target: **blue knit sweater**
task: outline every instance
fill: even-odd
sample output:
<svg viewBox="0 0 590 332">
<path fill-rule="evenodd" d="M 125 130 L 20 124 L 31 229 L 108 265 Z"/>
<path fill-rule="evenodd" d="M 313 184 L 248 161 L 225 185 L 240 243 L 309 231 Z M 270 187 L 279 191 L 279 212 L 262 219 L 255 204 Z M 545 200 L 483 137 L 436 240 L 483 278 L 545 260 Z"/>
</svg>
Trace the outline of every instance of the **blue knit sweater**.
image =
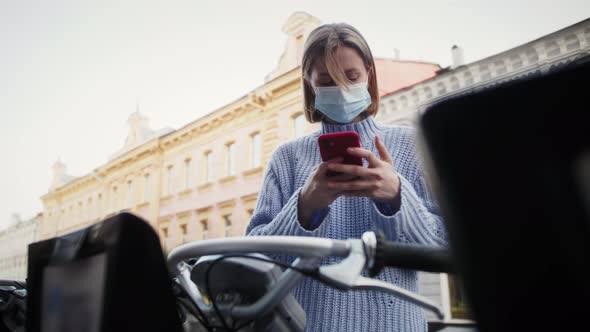
<svg viewBox="0 0 590 332">
<path fill-rule="evenodd" d="M 337 239 L 360 238 L 363 232 L 373 229 L 381 229 L 389 240 L 439 246 L 446 246 L 446 233 L 437 205 L 425 180 L 416 151 L 414 130 L 406 127 L 387 127 L 377 124 L 371 116 L 359 122 L 343 125 L 322 124 L 321 130 L 309 135 L 283 144 L 274 152 L 267 168 L 255 211 L 247 229 L 247 235 L 281 235 L 321 237 Z M 317 141 L 320 134 L 340 131 L 355 131 L 359 133 L 362 147 L 379 156 L 374 141 L 375 135 L 379 135 L 391 154 L 401 182 L 401 208 L 392 215 L 392 209 L 365 197 L 338 197 L 321 216 L 319 226 L 311 231 L 303 228 L 296 217 L 299 193 L 313 168 L 321 162 Z M 309 278 L 305 278 L 294 290 L 294 294 L 307 314 L 307 331 L 427 331 L 427 325 L 421 308 L 390 295 L 373 291 L 338 291 Z M 411 291 L 417 291 L 417 272 L 404 269 L 386 268 L 376 277 L 383 280 L 400 286 Z M 335 263 L 341 259 L 331 258 L 321 263 Z"/>
</svg>

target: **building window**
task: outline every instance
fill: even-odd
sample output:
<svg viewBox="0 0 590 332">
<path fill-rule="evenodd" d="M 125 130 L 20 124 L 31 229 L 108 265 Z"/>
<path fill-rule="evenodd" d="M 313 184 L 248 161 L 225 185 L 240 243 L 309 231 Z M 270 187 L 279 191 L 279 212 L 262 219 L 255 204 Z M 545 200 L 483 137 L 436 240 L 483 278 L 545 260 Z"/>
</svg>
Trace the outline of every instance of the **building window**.
<svg viewBox="0 0 590 332">
<path fill-rule="evenodd" d="M 469 71 L 465 71 L 463 75 L 464 75 L 464 80 L 465 86 L 469 86 L 473 84 L 474 84 L 474 79 L 472 73 Z"/>
<path fill-rule="evenodd" d="M 458 90 L 460 88 L 460 84 L 458 79 L 456 77 L 452 77 L 450 80 L 451 88 L 451 90 Z"/>
<path fill-rule="evenodd" d="M 397 104 L 396 102 L 393 98 L 389 100 L 389 106 L 390 112 L 396 112 L 397 110 Z"/>
<path fill-rule="evenodd" d="M 416 105 L 418 105 L 420 101 L 419 95 L 417 91 L 413 91 L 411 94 L 413 103 Z"/>
<path fill-rule="evenodd" d="M 425 87 L 424 88 L 424 93 L 427 100 L 431 99 L 433 96 L 431 87 L 427 87 L 429 86 Z"/>
<path fill-rule="evenodd" d="M 185 189 L 186 189 L 190 188 L 191 184 L 191 174 L 192 164 L 191 159 L 186 159 L 185 162 L 185 166 L 184 183 Z"/>
<path fill-rule="evenodd" d="M 466 299 L 462 284 L 458 277 L 449 274 L 448 276 L 449 290 L 451 310 L 451 318 L 458 319 L 474 319 L 467 305 Z"/>
<path fill-rule="evenodd" d="M 87 219 L 89 220 L 93 220 L 95 217 L 95 207 L 91 204 L 93 203 L 92 198 L 88 198 L 87 205 L 87 210 L 86 208 L 87 214 Z"/>
<path fill-rule="evenodd" d="M 167 167 L 166 178 L 166 184 L 165 191 L 165 195 L 171 195 L 173 191 L 172 185 L 173 179 L 173 166 L 171 165 Z"/>
<path fill-rule="evenodd" d="M 576 35 L 572 34 L 565 36 L 565 46 L 567 51 L 572 51 L 580 48 L 580 43 Z"/>
<path fill-rule="evenodd" d="M 187 224 L 181 224 L 180 226 L 180 230 L 182 238 L 182 243 L 184 243 L 188 242 L 188 235 L 187 237 L 188 231 Z"/>
<path fill-rule="evenodd" d="M 226 172 L 227 176 L 231 176 L 235 174 L 235 143 L 231 142 L 226 145 L 226 153 L 227 157 L 226 162 Z"/>
<path fill-rule="evenodd" d="M 497 75 L 501 75 L 507 72 L 506 66 L 503 60 L 499 60 L 495 62 L 494 61 L 494 65 L 496 69 L 496 73 Z"/>
<path fill-rule="evenodd" d="M 483 81 L 491 79 L 491 74 L 488 65 L 480 65 L 479 67 L 479 71 L 481 76 L 481 80 Z"/>
<path fill-rule="evenodd" d="M 232 221 L 231 214 L 228 214 L 223 216 L 224 221 L 225 225 L 225 237 L 231 237 L 232 231 Z"/>
<path fill-rule="evenodd" d="M 102 216 L 103 211 L 102 200 L 102 194 L 98 194 L 97 199 L 97 207 L 96 205 L 97 211 L 97 218 L 101 216 Z"/>
<path fill-rule="evenodd" d="M 518 69 L 522 67 L 523 65 L 522 59 L 521 59 L 520 55 L 516 54 L 517 55 L 512 55 L 510 58 L 512 69 Z"/>
<path fill-rule="evenodd" d="M 205 153 L 205 183 L 211 182 L 213 177 L 213 160 L 212 151 L 209 151 Z"/>
<path fill-rule="evenodd" d="M 67 222 L 67 224 L 68 226 L 72 224 L 73 224 L 74 215 L 73 212 L 73 207 L 71 204 L 68 211 Z"/>
<path fill-rule="evenodd" d="M 529 64 L 535 64 L 539 59 L 538 55 L 535 49 L 531 47 L 531 48 L 526 51 L 526 57 Z"/>
<path fill-rule="evenodd" d="M 204 219 L 200 221 L 201 227 L 201 234 L 202 240 L 204 240 L 208 239 L 208 223 L 207 219 Z"/>
<path fill-rule="evenodd" d="M 304 133 L 305 127 L 305 121 L 304 116 L 303 114 L 299 114 L 293 117 L 294 138 L 298 138 L 304 136 L 305 132 Z"/>
<path fill-rule="evenodd" d="M 166 239 L 167 237 L 168 239 L 168 228 L 166 227 L 162 227 L 162 237 Z"/>
<path fill-rule="evenodd" d="M 443 82 L 438 82 L 437 85 L 437 92 L 439 96 L 445 94 L 447 91 L 446 87 Z"/>
<path fill-rule="evenodd" d="M 545 46 L 547 57 L 553 57 L 558 55 L 561 53 L 560 48 L 556 41 L 552 40 L 554 41 L 549 41 L 545 43 Z"/>
<path fill-rule="evenodd" d="M 405 95 L 400 97 L 400 101 L 403 109 L 406 109 L 408 106 L 408 100 L 406 96 Z"/>
<path fill-rule="evenodd" d="M 254 168 L 261 166 L 261 144 L 260 133 L 256 133 L 251 136 L 251 167 Z"/>
<path fill-rule="evenodd" d="M 133 181 L 129 180 L 127 183 L 127 207 L 129 208 L 133 206 Z"/>
<path fill-rule="evenodd" d="M 145 174 L 144 177 L 144 202 L 146 202 L 150 200 L 151 190 L 151 181 L 150 174 Z"/>
<path fill-rule="evenodd" d="M 117 187 L 115 186 L 112 191 L 112 201 L 111 210 L 114 212 L 116 212 L 118 208 L 118 201 L 117 194 L 118 196 Z"/>
</svg>

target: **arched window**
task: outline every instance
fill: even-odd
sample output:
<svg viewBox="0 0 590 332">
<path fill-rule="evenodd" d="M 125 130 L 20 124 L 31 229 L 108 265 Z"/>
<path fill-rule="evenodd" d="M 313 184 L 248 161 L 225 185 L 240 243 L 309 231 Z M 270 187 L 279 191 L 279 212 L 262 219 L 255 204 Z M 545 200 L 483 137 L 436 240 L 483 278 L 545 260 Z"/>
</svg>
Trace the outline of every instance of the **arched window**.
<svg viewBox="0 0 590 332">
<path fill-rule="evenodd" d="M 567 51 L 571 51 L 576 50 L 580 48 L 580 42 L 576 35 L 572 34 L 565 36 L 565 46 Z"/>
<path fill-rule="evenodd" d="M 452 76 L 450 80 L 450 86 L 451 90 L 458 90 L 460 88 L 460 84 L 458 79 L 456 78 L 458 77 Z"/>
</svg>

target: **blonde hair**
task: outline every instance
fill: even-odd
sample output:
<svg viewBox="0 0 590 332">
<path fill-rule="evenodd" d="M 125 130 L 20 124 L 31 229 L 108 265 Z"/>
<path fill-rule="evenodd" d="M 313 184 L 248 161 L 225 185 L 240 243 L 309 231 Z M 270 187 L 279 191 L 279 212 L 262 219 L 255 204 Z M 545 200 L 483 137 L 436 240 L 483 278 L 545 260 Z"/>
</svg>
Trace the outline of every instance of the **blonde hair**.
<svg viewBox="0 0 590 332">
<path fill-rule="evenodd" d="M 372 102 L 365 112 L 370 116 L 376 115 L 378 111 L 379 99 L 379 95 L 374 60 L 367 42 L 355 28 L 345 23 L 335 23 L 333 24 L 325 24 L 313 30 L 308 37 L 305 43 L 301 67 L 302 71 L 304 98 L 304 113 L 307 120 L 312 123 L 322 120 L 323 115 L 314 108 L 315 100 L 315 94 L 310 82 L 311 80 L 311 73 L 317 61 L 320 60 L 324 61 L 329 74 L 338 86 L 344 87 L 350 82 L 347 77 L 344 70 L 339 64 L 335 56 L 336 49 L 341 46 L 346 46 L 356 50 L 356 51 L 363 60 L 368 72 L 368 89 Z"/>
</svg>

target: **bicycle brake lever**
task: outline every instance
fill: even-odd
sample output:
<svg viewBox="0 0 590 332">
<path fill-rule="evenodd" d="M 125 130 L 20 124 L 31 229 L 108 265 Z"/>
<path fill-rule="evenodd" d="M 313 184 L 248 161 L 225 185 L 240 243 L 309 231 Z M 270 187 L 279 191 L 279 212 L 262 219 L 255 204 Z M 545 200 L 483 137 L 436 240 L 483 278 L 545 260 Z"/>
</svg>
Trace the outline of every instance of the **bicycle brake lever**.
<svg viewBox="0 0 590 332">
<path fill-rule="evenodd" d="M 425 297 L 414 293 L 403 288 L 381 280 L 361 276 L 363 269 L 367 266 L 367 262 L 371 260 L 371 255 L 364 252 L 369 249 L 362 240 L 349 240 L 350 248 L 350 253 L 344 260 L 337 264 L 319 267 L 319 276 L 322 281 L 334 287 L 344 290 L 373 290 L 384 291 L 429 310 L 436 314 L 441 319 L 445 319 L 444 311 L 435 303 Z"/>
<path fill-rule="evenodd" d="M 360 275 L 366 264 L 366 260 L 364 246 L 361 240 L 349 240 L 350 249 L 348 256 L 339 263 L 326 266 L 320 266 L 319 271 L 319 275 L 320 279 L 332 286 L 344 290 L 351 289 L 355 284 L 357 279 Z"/>
<path fill-rule="evenodd" d="M 423 296 L 414 293 L 403 288 L 381 280 L 359 276 L 355 281 L 355 285 L 351 287 L 351 289 L 360 290 L 374 290 L 385 291 L 397 297 L 420 306 L 436 314 L 439 319 L 446 320 L 444 311 L 434 302 Z"/>
</svg>

